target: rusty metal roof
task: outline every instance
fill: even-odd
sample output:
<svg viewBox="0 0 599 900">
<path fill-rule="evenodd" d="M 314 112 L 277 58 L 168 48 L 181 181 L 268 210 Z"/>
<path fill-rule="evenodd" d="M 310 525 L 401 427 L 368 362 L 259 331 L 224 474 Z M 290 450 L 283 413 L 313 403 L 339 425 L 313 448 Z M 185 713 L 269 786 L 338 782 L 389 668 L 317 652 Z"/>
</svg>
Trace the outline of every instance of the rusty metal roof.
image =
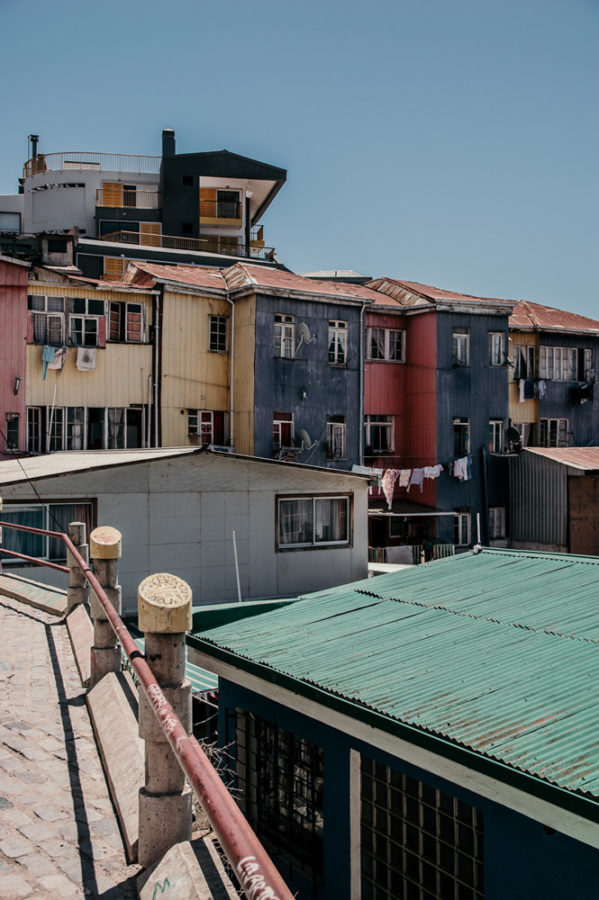
<svg viewBox="0 0 599 900">
<path fill-rule="evenodd" d="M 527 301 L 519 300 L 515 306 L 509 321 L 509 328 L 515 330 L 547 330 L 562 331 L 572 333 L 589 333 L 599 335 L 599 322 L 581 315 Z"/>
<path fill-rule="evenodd" d="M 426 306 L 435 307 L 437 303 L 446 303 L 489 304 L 513 305 L 516 301 L 497 298 L 482 297 L 449 291 L 425 284 L 384 277 L 381 277 L 368 282 L 368 286 L 385 295 L 385 297 L 379 297 L 378 305 L 384 304 L 388 306 L 388 297 L 405 307 L 417 307 Z"/>
<path fill-rule="evenodd" d="M 248 287 L 254 287 L 258 290 L 268 292 L 309 294 L 346 301 L 364 301 L 374 303 L 379 295 L 374 291 L 362 285 L 336 281 L 309 278 L 286 271 L 248 263 L 238 263 L 224 271 L 228 287 L 232 290 Z"/>
<path fill-rule="evenodd" d="M 599 447 L 578 447 L 556 448 L 530 448 L 526 447 L 524 452 L 535 454 L 554 461 L 568 466 L 586 471 L 599 471 Z"/>
<path fill-rule="evenodd" d="M 221 271 L 217 268 L 179 265 L 167 265 L 134 261 L 129 264 L 123 283 L 127 285 L 150 287 L 156 282 L 170 282 L 195 287 L 207 287 L 213 290 L 219 290 L 226 291 L 226 284 Z M 113 287 L 121 283 L 112 281 L 108 284 Z"/>
<path fill-rule="evenodd" d="M 451 746 L 471 751 L 503 779 L 506 765 L 516 775 L 532 776 L 541 789 L 561 788 L 599 802 L 599 743 L 596 732 L 599 713 L 599 558 L 485 549 L 316 593 L 281 609 L 197 634 L 194 646 L 272 681 L 282 678 L 298 693 L 319 689 L 320 703 L 334 707 L 341 697 L 350 715 L 380 714 L 390 730 L 401 725 L 436 738 L 451 756 Z"/>
</svg>

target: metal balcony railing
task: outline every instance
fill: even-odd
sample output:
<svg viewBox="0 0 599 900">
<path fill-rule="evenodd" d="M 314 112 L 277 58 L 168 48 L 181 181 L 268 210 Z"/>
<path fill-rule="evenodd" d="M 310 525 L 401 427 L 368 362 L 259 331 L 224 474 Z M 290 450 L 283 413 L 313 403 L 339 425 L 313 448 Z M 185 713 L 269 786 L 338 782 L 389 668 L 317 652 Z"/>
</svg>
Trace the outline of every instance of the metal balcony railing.
<svg viewBox="0 0 599 900">
<path fill-rule="evenodd" d="M 150 174 L 159 174 L 162 156 L 140 156 L 79 151 L 46 154 L 39 154 L 26 162 L 23 169 L 23 177 L 27 178 L 33 175 L 49 171 L 76 170 L 97 170 L 105 172 L 120 172 Z"/>
<path fill-rule="evenodd" d="M 261 896 L 281 900 L 293 900 L 293 896 L 257 837 L 198 741 L 187 733 L 164 694 L 136 643 L 90 567 L 68 535 L 63 533 L 0 521 L 0 529 L 7 528 L 51 537 L 62 541 L 99 601 L 118 641 L 138 679 L 139 685 L 158 720 L 163 733 L 173 753 L 201 804 L 221 846 L 240 882 L 246 900 L 254 900 L 258 895 L 256 888 L 260 883 Z M 67 572 L 68 568 L 0 548 L 0 552 Z M 248 870 L 248 859 L 252 863 Z"/>
<path fill-rule="evenodd" d="M 103 187 L 96 190 L 96 206 L 100 207 L 117 208 L 159 209 L 161 205 L 161 195 L 159 191 L 155 190 L 147 190 L 123 188 L 120 196 L 115 196 L 114 187 L 106 188 Z"/>
<path fill-rule="evenodd" d="M 157 248 L 212 253 L 222 255 L 247 258 L 274 259 L 275 249 L 271 247 L 267 247 L 258 240 L 251 241 L 249 247 L 232 237 L 212 235 L 198 238 L 181 236 L 173 236 L 158 234 L 147 234 L 143 232 L 119 231 L 100 236 L 99 240 L 122 244 L 139 245 L 145 245 L 150 244 Z"/>
</svg>

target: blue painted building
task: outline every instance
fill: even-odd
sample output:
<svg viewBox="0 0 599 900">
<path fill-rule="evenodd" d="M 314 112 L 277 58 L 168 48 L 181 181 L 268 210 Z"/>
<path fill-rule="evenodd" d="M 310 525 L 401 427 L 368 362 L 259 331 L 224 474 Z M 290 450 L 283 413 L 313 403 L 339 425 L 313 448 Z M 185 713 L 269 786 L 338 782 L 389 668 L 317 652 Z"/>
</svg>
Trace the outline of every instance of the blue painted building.
<svg viewBox="0 0 599 900">
<path fill-rule="evenodd" d="M 201 613 L 190 639 L 192 661 L 220 674 L 219 734 L 241 806 L 293 889 L 302 900 L 481 897 L 489 900 L 578 897 L 595 898 L 599 856 L 599 762 L 595 724 L 599 701 L 599 664 L 595 650 L 599 621 L 595 600 L 599 579 L 599 563 L 588 558 L 489 549 L 311 595 L 246 620 L 239 610 L 229 611 L 230 623 L 222 625 L 224 610 Z"/>
</svg>

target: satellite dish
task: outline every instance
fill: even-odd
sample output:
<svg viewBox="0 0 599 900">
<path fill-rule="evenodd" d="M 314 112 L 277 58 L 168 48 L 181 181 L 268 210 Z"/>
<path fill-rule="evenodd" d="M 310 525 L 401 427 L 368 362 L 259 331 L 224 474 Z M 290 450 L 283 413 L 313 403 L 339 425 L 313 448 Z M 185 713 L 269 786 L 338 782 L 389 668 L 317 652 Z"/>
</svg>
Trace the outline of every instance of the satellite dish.
<svg viewBox="0 0 599 900">
<path fill-rule="evenodd" d="M 510 443 L 519 443 L 521 440 L 521 436 L 519 431 L 515 427 L 511 426 L 507 429 L 507 438 Z"/>
<path fill-rule="evenodd" d="M 315 336 L 312 336 L 310 330 L 308 326 L 305 322 L 300 322 L 297 327 L 298 334 L 300 339 L 298 344 L 296 348 L 296 354 L 299 349 L 303 343 L 309 344 L 315 340 Z"/>
<path fill-rule="evenodd" d="M 299 429 L 299 435 L 302 442 L 302 449 L 311 449 L 319 443 L 317 441 L 313 443 L 309 434 L 305 429 Z"/>
</svg>

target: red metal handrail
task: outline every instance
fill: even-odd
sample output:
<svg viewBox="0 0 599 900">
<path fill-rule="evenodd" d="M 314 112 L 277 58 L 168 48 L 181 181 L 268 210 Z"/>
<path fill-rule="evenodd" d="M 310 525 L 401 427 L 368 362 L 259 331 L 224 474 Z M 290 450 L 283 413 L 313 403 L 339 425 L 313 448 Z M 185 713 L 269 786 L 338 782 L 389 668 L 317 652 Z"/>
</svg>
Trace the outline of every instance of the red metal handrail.
<svg viewBox="0 0 599 900">
<path fill-rule="evenodd" d="M 261 843 L 205 753 L 195 738 L 187 734 L 174 710 L 166 698 L 122 619 L 110 602 L 98 580 L 69 537 L 63 533 L 0 522 L 0 526 L 61 538 L 81 569 L 101 604 L 117 638 L 120 642 L 158 719 L 174 755 L 200 800 L 216 836 L 224 851 L 248 900 L 293 900 L 293 896 Z M 39 560 L 40 564 L 47 565 L 47 561 Z"/>
</svg>

